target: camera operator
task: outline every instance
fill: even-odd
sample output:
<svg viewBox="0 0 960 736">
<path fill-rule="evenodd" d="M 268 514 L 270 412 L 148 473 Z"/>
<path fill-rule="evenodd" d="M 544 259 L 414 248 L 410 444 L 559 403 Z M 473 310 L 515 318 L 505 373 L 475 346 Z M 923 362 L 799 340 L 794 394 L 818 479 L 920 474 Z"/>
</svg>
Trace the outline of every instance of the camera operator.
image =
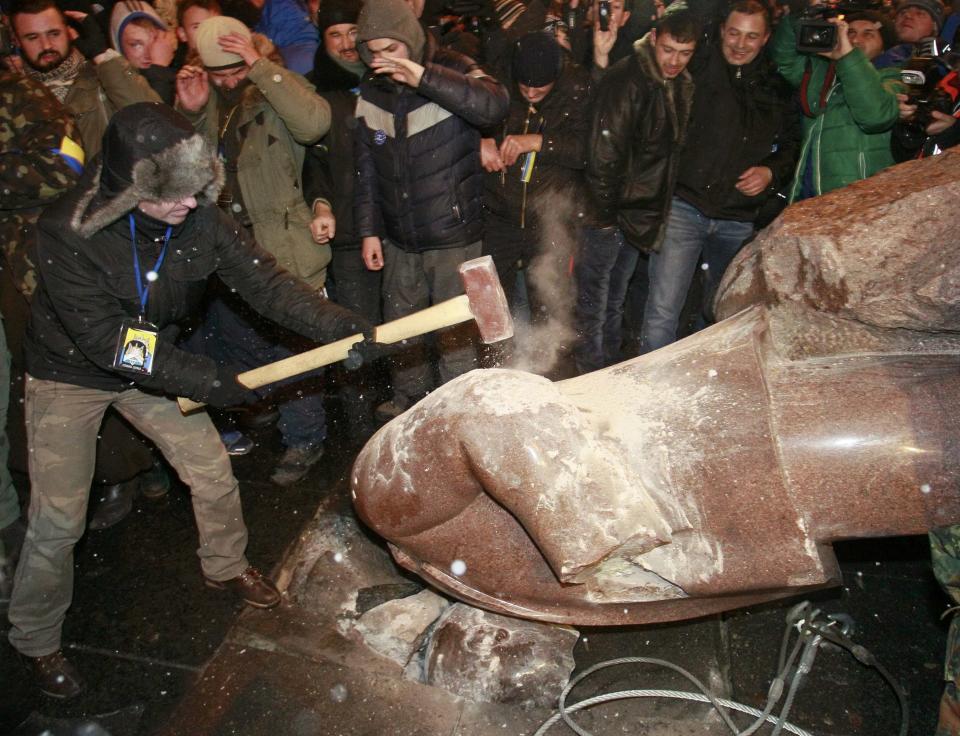
<svg viewBox="0 0 960 736">
<path fill-rule="evenodd" d="M 822 194 L 868 177 L 894 163 L 890 148 L 891 130 L 900 114 L 897 94 L 905 91 L 898 68 L 876 69 L 871 62 L 883 50 L 877 39 L 858 32 L 861 28 L 859 21 L 869 17 L 852 14 L 846 20 L 836 16 L 829 20 L 837 27 L 835 44 L 832 49 L 815 54 L 801 53 L 797 48 L 799 20 L 792 14 L 781 20 L 771 43 L 771 56 L 783 76 L 795 87 L 800 89 L 800 101 L 804 116 L 803 142 L 794 179 L 789 191 L 788 202 Z M 849 26 L 855 24 L 853 35 Z"/>
<path fill-rule="evenodd" d="M 605 70 L 620 60 L 631 56 L 634 42 L 640 37 L 626 30 L 632 13 L 633 0 L 569 0 L 569 10 L 574 11 L 575 27 L 568 30 L 572 57 L 576 63 L 591 71 L 594 82 L 599 81 Z M 663 7 L 660 3 L 660 14 Z"/>
<path fill-rule="evenodd" d="M 948 113 L 935 109 L 929 109 L 924 113 L 907 94 L 899 94 L 901 118 L 894 127 L 892 138 L 892 151 L 894 159 L 898 162 L 935 155 L 960 143 L 960 127 L 957 123 L 960 116 L 960 76 L 957 71 L 952 71 L 938 82 L 937 89 L 953 98 L 952 111 Z"/>
</svg>

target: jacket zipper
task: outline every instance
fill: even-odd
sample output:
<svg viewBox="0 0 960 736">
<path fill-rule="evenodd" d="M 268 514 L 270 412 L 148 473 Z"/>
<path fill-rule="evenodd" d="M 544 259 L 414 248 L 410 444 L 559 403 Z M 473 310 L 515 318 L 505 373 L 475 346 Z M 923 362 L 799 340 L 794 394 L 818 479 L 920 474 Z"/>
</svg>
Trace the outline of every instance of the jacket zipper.
<svg viewBox="0 0 960 736">
<path fill-rule="evenodd" d="M 817 196 L 822 195 L 821 160 L 821 150 L 823 125 L 827 112 L 827 108 L 829 101 L 840 82 L 834 81 L 824 99 L 823 106 L 823 112 L 819 115 L 817 120 L 816 153 L 814 175 L 815 191 Z"/>
<path fill-rule="evenodd" d="M 527 198 L 527 182 L 522 180 L 522 194 L 520 218 L 520 228 L 525 230 L 525 214 Z M 523 134 L 526 135 L 529 129 L 530 116 L 534 110 L 533 105 L 529 105 L 524 123 Z"/>
</svg>

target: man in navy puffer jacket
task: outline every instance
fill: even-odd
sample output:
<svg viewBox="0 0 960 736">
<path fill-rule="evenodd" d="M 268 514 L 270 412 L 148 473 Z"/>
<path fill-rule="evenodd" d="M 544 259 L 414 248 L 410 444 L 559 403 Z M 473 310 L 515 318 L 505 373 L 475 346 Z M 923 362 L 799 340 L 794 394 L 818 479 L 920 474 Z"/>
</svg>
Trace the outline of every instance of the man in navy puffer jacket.
<svg viewBox="0 0 960 736">
<path fill-rule="evenodd" d="M 355 214 L 365 265 L 372 270 L 383 270 L 383 303 L 385 320 L 395 319 L 462 293 L 457 267 L 464 261 L 480 256 L 482 241 L 481 196 L 483 184 L 479 129 L 497 125 L 506 115 L 509 102 L 507 90 L 469 58 L 448 49 L 438 49 L 425 33 L 405 0 L 381 0 L 365 3 L 358 22 L 358 49 L 371 72 L 361 84 L 357 106 L 356 159 L 359 176 L 355 198 Z M 432 388 L 432 372 L 421 343 L 414 343 L 393 357 L 393 398 L 378 409 L 380 419 L 395 417 Z M 439 332 L 440 380 L 446 381 L 474 367 L 474 352 L 469 325 Z"/>
</svg>

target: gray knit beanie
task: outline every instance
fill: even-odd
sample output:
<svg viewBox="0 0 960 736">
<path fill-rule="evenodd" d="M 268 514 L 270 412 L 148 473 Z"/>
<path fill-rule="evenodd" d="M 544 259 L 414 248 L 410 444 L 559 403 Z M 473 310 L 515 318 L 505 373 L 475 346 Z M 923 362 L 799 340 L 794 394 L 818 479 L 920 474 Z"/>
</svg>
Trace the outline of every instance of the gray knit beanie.
<svg viewBox="0 0 960 736">
<path fill-rule="evenodd" d="M 372 55 L 367 48 L 367 42 L 374 39 L 389 38 L 403 42 L 409 47 L 411 60 L 422 64 L 426 40 L 424 31 L 406 0 L 372 0 L 365 3 L 359 14 L 357 45 L 361 58 L 369 66 L 372 60 Z"/>
</svg>

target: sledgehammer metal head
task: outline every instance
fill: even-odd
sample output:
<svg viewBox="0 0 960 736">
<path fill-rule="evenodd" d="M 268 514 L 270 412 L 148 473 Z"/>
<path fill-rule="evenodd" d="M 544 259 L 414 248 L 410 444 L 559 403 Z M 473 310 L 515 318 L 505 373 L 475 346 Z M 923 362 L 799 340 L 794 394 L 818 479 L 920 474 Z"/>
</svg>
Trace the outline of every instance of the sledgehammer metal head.
<svg viewBox="0 0 960 736">
<path fill-rule="evenodd" d="M 506 299 L 491 257 L 485 256 L 462 263 L 459 268 L 465 289 L 464 294 L 377 327 L 374 331 L 374 341 L 389 344 L 471 320 L 476 322 L 483 342 L 490 343 L 506 339 L 514 335 L 513 322 Z"/>
<path fill-rule="evenodd" d="M 514 333 L 514 326 L 508 303 L 491 256 L 484 256 L 479 258 L 467 261 L 460 265 L 459 270 L 472 314 L 476 322 L 483 343 L 492 343 L 511 338 Z"/>
</svg>

